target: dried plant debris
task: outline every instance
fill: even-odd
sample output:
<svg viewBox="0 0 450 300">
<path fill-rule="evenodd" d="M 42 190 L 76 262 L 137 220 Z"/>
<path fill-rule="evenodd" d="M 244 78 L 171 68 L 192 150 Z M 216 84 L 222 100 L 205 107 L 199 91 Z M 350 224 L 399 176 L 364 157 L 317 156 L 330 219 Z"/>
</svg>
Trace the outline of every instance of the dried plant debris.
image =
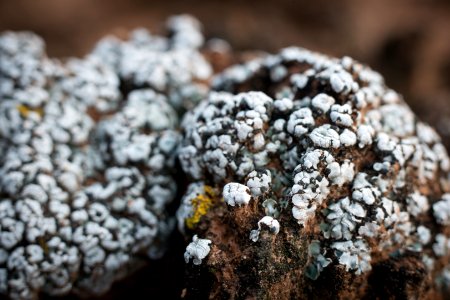
<svg viewBox="0 0 450 300">
<path fill-rule="evenodd" d="M 178 110 L 194 103 L 207 87 L 200 81 L 208 79 L 211 69 L 198 51 L 203 41 L 198 21 L 188 16 L 177 16 L 168 20 L 169 37 L 160 37 L 143 30 L 134 32 L 131 39 L 125 42 L 108 38 L 100 43 L 92 53 L 81 59 L 70 59 L 65 62 L 49 59 L 46 55 L 43 40 L 31 33 L 7 33 L 0 34 L 0 293 L 15 299 L 35 299 L 39 294 L 62 295 L 72 292 L 87 295 L 104 293 L 113 282 L 127 275 L 144 262 L 147 255 L 155 259 L 164 253 L 168 237 L 175 224 L 174 218 L 168 215 L 167 206 L 174 200 L 177 189 L 175 174 L 176 150 L 181 137 L 178 131 Z"/>
<path fill-rule="evenodd" d="M 449 221 L 450 163 L 445 149 L 434 130 L 418 120 L 399 95 L 385 85 L 381 75 L 348 57 L 337 59 L 299 48 L 286 48 L 278 54 L 256 59 L 227 69 L 213 80 L 213 92 L 194 109 L 186 114 L 182 123 L 184 135 L 179 152 L 180 164 L 193 181 L 178 213 L 179 226 L 212 241 L 211 251 L 203 260 L 201 271 L 215 278 L 212 288 L 204 287 L 210 297 L 318 298 L 350 298 L 376 295 L 376 291 L 366 288 L 385 265 L 390 264 L 393 268 L 383 276 L 397 276 L 393 269 L 403 267 L 412 271 L 422 269 L 431 276 L 422 276 L 420 284 L 405 283 L 403 288 L 391 293 L 419 293 L 421 297 L 430 296 L 437 286 L 449 285 L 448 260 L 450 256 Z M 186 283 L 192 297 L 196 296 L 198 280 Z M 207 199 L 208 205 L 199 205 L 200 199 Z"/>
</svg>

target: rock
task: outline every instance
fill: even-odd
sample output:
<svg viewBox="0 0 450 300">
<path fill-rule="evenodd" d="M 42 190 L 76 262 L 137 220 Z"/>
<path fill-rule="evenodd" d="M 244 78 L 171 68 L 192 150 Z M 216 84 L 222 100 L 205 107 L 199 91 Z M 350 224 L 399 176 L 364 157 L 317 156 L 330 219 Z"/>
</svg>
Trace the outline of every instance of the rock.
<svg viewBox="0 0 450 300">
<path fill-rule="evenodd" d="M 182 123 L 183 137 L 179 153 L 181 165 L 197 189 L 197 194 L 186 194 L 178 220 L 182 229 L 194 215 L 199 217 L 185 231 L 187 236 L 195 234 L 211 241 L 211 250 L 200 266 L 188 265 L 184 297 L 189 298 L 203 297 L 231 299 L 256 298 L 283 299 L 344 299 L 388 297 L 408 298 L 413 295 L 422 299 L 436 297 L 448 288 L 449 231 L 445 207 L 450 190 L 449 159 L 441 140 L 432 128 L 418 120 L 399 95 L 385 85 L 381 75 L 348 57 L 337 59 L 303 49 L 292 47 L 272 55 L 229 68 L 213 79 L 213 92 L 194 109 L 186 114 Z M 230 184 L 252 192 L 250 200 L 240 206 L 227 205 Z M 271 175 L 261 191 L 255 190 L 254 173 Z M 197 214 L 199 198 L 207 198 L 208 208 Z M 393 285 L 381 292 L 380 284 L 389 285 L 392 280 Z"/>
</svg>

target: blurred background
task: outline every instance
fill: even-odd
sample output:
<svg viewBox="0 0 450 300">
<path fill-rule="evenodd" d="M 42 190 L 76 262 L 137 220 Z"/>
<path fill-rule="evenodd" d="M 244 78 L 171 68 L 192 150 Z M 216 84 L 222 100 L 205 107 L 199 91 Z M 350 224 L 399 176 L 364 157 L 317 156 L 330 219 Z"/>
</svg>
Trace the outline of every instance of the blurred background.
<svg viewBox="0 0 450 300">
<path fill-rule="evenodd" d="M 272 52 L 286 46 L 295 45 L 337 56 L 349 55 L 371 66 L 383 74 L 388 85 L 404 95 L 406 100 L 421 119 L 433 125 L 443 137 L 445 145 L 450 149 L 450 0 L 418 0 L 414 1 L 398 0 L 342 0 L 338 1 L 252 0 L 245 1 L 231 0 L 168 0 L 164 1 L 126 0 L 0 0 L 0 30 L 30 30 L 45 38 L 49 55 L 54 57 L 81 56 L 87 53 L 100 38 L 107 34 L 125 35 L 131 28 L 146 27 L 155 33 L 162 30 L 164 20 L 172 14 L 189 13 L 198 18 L 204 25 L 204 32 L 207 37 L 217 37 L 227 40 L 236 51 L 259 49 Z M 129 280 L 117 284 L 103 299 L 123 299 L 127 297 L 145 299 L 176 298 L 181 294 L 182 264 L 182 247 L 176 245 L 181 238 L 174 237 L 174 246 L 164 260 L 140 271 Z"/>
</svg>

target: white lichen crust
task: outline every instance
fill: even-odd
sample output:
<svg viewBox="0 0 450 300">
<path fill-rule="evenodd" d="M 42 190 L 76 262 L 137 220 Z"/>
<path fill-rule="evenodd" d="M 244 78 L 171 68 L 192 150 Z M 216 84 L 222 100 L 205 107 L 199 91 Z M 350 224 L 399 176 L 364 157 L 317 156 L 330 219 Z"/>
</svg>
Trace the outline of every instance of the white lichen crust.
<svg viewBox="0 0 450 300">
<path fill-rule="evenodd" d="M 198 22 L 187 15 L 169 19 L 170 38 L 151 36 L 145 31 L 135 32 L 131 41 L 123 42 L 108 40 L 101 42 L 94 52 L 82 59 L 70 59 L 63 63 L 46 57 L 43 40 L 30 33 L 5 33 L 0 36 L 0 195 L 0 293 L 14 299 L 34 299 L 43 294 L 58 296 L 73 292 L 89 296 L 104 293 L 113 282 L 125 276 L 143 261 L 145 254 L 155 259 L 164 253 L 168 237 L 174 226 L 174 219 L 168 216 L 166 209 L 175 197 L 178 182 L 174 179 L 176 151 L 179 141 L 177 110 L 186 103 L 194 103 L 203 87 L 198 86 L 194 81 L 204 79 L 210 74 L 210 66 L 197 51 L 203 41 Z"/>
<path fill-rule="evenodd" d="M 208 255 L 211 249 L 210 248 L 211 240 L 198 238 L 195 234 L 192 239 L 192 241 L 186 248 L 186 250 L 184 254 L 184 258 L 186 263 L 189 263 L 190 259 L 192 259 L 194 265 L 199 265 L 201 264 L 203 259 Z"/>
<path fill-rule="evenodd" d="M 270 232 L 275 235 L 279 233 L 280 229 L 280 226 L 279 221 L 270 216 L 266 216 L 259 220 L 258 223 L 258 229 L 250 231 L 250 239 L 254 242 L 258 241 L 260 233 L 262 229 L 262 225 L 264 225 L 268 227 Z"/>
<path fill-rule="evenodd" d="M 166 94 L 171 105 L 177 110 L 191 109 L 199 101 L 203 98 L 208 90 L 208 86 L 202 82 L 206 81 L 212 74 L 212 68 L 199 51 L 199 48 L 203 46 L 204 39 L 201 33 L 201 24 L 195 19 L 187 15 L 171 16 L 166 25 L 169 37 L 164 37 L 152 34 L 144 28 L 137 29 L 132 32 L 128 40 L 123 41 L 113 36 L 106 37 L 99 42 L 91 55 L 105 62 L 115 70 L 127 88 L 150 88 L 160 93 Z"/>
<path fill-rule="evenodd" d="M 283 229 L 283 222 L 293 217 L 297 222 L 299 235 L 310 236 L 312 243 L 306 275 L 314 280 L 325 267 L 343 265 L 345 270 L 360 275 L 370 271 L 375 260 L 386 253 L 399 256 L 408 251 L 418 252 L 425 257 L 429 266 L 449 254 L 445 226 L 450 225 L 449 198 L 449 159 L 438 135 L 427 125 L 418 120 L 399 94 L 386 87 L 381 75 L 348 57 L 337 59 L 299 48 L 283 49 L 279 54 L 271 55 L 229 68 L 213 80 L 214 92 L 195 109 L 187 114 L 183 120 L 184 138 L 178 155 L 183 168 L 194 180 L 201 180 L 220 189 L 228 182 L 249 188 L 252 195 L 261 206 L 259 213 L 277 218 Z M 256 241 L 260 235 L 257 229 L 249 236 Z M 261 179 L 254 179 L 258 173 Z M 287 196 L 289 204 L 284 203 Z"/>
<path fill-rule="evenodd" d="M 231 206 L 239 205 L 245 205 L 249 203 L 251 198 L 250 191 L 248 187 L 244 185 L 237 183 L 232 182 L 234 183 L 229 183 L 224 186 L 223 190 L 223 194 L 224 200 L 227 204 Z"/>
</svg>

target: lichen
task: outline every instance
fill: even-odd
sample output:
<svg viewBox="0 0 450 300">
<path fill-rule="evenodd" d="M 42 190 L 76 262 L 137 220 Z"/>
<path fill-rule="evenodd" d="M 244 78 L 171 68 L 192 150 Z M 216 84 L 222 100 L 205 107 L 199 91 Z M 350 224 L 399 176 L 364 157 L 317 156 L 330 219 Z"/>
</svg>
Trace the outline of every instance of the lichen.
<svg viewBox="0 0 450 300">
<path fill-rule="evenodd" d="M 193 210 L 193 214 L 185 220 L 186 226 L 190 229 L 194 229 L 196 225 L 205 214 L 206 214 L 213 204 L 213 200 L 215 196 L 215 193 L 212 187 L 208 186 L 204 186 L 204 193 L 197 195 L 193 200 L 192 198 L 191 203 Z"/>
<path fill-rule="evenodd" d="M 193 182 L 202 181 L 222 191 L 228 205 L 210 213 L 200 229 L 194 232 L 212 237 L 214 244 L 219 224 L 224 227 L 221 232 L 247 230 L 252 241 L 261 241 L 260 228 L 251 230 L 254 222 L 264 216 L 278 219 L 281 232 L 270 240 L 254 243 L 238 240 L 237 247 L 246 253 L 256 253 L 260 244 L 273 251 L 271 258 L 254 254 L 255 263 L 272 268 L 266 264 L 276 253 L 273 247 L 291 245 L 297 236 L 307 240 L 310 251 L 302 254 L 309 259 L 303 267 L 304 275 L 315 280 L 324 272 L 344 277 L 352 273 L 363 285 L 373 267 L 392 257 L 404 257 L 411 251 L 423 257 L 431 275 L 439 272 L 449 253 L 446 227 L 450 218 L 448 213 L 449 171 L 448 156 L 438 135 L 427 125 L 418 120 L 399 94 L 386 86 L 381 75 L 348 57 L 336 59 L 301 48 L 289 47 L 276 54 L 258 58 L 242 64 L 230 67 L 213 79 L 213 91 L 182 120 L 183 138 L 178 156 L 184 170 Z M 258 174 L 271 174 L 265 179 L 252 179 Z M 244 206 L 236 205 L 237 194 L 241 196 Z M 232 256 L 236 248 L 224 249 Z M 295 271 L 291 270 L 290 276 L 299 280 Z M 265 280 L 252 273 L 261 283 Z M 235 225 L 239 229 L 227 229 Z M 228 289 L 219 283 L 220 289 Z M 264 181 L 264 190 L 260 189 Z"/>
<path fill-rule="evenodd" d="M 192 239 L 192 241 L 186 248 L 186 250 L 184 254 L 184 258 L 186 263 L 190 263 L 189 262 L 192 257 L 193 263 L 195 265 L 199 265 L 201 264 L 203 259 L 209 254 L 210 250 L 210 248 L 211 240 L 198 238 L 195 234 Z"/>
<path fill-rule="evenodd" d="M 208 89 L 206 82 L 211 74 L 211 66 L 198 50 L 204 44 L 198 21 L 188 16 L 175 16 L 167 21 L 168 36 L 151 35 L 145 30 L 135 31 L 129 40 L 123 41 L 111 37 L 103 40 L 85 58 L 72 58 L 62 61 L 46 57 L 44 42 L 32 33 L 0 33 L 0 195 L 0 293 L 12 299 L 35 299 L 41 294 L 56 296 L 74 293 L 86 296 L 98 295 L 108 290 L 113 282 L 127 275 L 145 262 L 144 257 L 157 258 L 164 254 L 169 236 L 176 224 L 166 209 L 176 196 L 175 164 L 176 152 L 180 139 L 178 114 L 194 105 Z M 188 223 L 193 225 L 204 215 L 211 203 L 198 200 L 196 213 Z M 206 188 L 209 199 L 213 197 L 212 189 Z"/>
</svg>

